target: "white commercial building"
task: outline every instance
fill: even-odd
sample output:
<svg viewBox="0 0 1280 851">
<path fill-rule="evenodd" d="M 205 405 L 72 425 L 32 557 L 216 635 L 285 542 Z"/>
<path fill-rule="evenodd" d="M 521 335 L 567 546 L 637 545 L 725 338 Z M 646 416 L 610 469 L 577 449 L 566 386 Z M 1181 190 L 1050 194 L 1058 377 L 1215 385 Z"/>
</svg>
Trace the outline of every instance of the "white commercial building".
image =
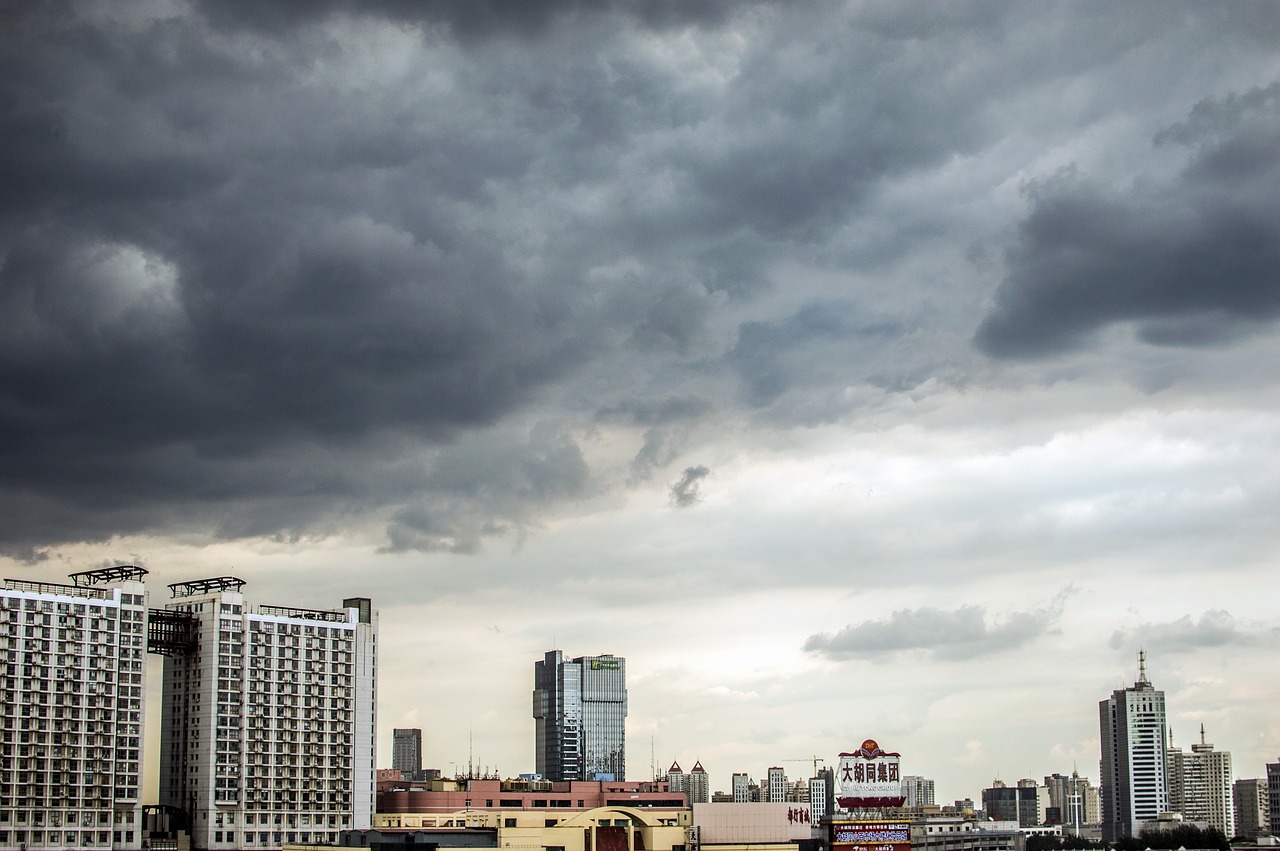
<svg viewBox="0 0 1280 851">
<path fill-rule="evenodd" d="M 0 652 L 5 662 L 0 722 L 0 849 L 140 849 L 143 844 L 140 786 L 144 729 L 147 606 L 142 567 L 122 566 L 72 574 L 73 585 L 7 580 L 0 592 Z"/>
<path fill-rule="evenodd" d="M 365 597 L 345 600 L 339 609 L 319 610 L 248 604 L 240 590 L 244 582 L 231 576 L 169 585 L 174 598 L 164 610 L 175 621 L 187 620 L 193 631 L 188 646 L 172 648 L 165 661 L 162 712 L 160 779 L 161 803 L 186 810 L 191 816 L 192 847 L 203 849 L 271 849 L 287 844 L 337 844 L 339 830 L 371 827 L 374 797 L 376 615 Z"/>
<path fill-rule="evenodd" d="M 1103 798 L 1103 841 L 1110 842 L 1128 836 L 1136 836 L 1144 823 L 1155 820 L 1169 809 L 1166 767 L 1166 713 L 1164 692 L 1153 688 L 1146 674 L 1144 653 L 1139 653 L 1139 680 L 1131 687 L 1119 690 L 1099 703 L 1101 751 L 1100 769 Z"/>
</svg>

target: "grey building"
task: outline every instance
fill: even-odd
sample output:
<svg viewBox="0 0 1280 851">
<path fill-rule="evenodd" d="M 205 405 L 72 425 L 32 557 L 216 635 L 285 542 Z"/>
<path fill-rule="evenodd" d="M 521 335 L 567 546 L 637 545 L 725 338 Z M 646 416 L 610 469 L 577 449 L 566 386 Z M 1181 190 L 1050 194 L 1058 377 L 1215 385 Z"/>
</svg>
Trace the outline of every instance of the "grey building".
<svg viewBox="0 0 1280 851">
<path fill-rule="evenodd" d="M 1266 763 L 1266 779 L 1268 790 L 1268 807 L 1270 824 L 1273 832 L 1280 828 L 1280 759 L 1276 763 Z"/>
<path fill-rule="evenodd" d="M 1266 779 L 1238 779 L 1232 786 L 1235 821 L 1234 835 L 1255 839 L 1260 836 L 1270 835 L 1271 825 L 1269 808 L 1268 783 Z"/>
<path fill-rule="evenodd" d="M 418 728 L 393 728 L 392 769 L 401 771 L 403 776 L 409 780 L 418 780 L 422 770 L 422 731 Z"/>
<path fill-rule="evenodd" d="M 535 686 L 533 692 L 533 715 L 535 722 L 535 768 L 545 779 L 553 781 L 584 780 L 625 780 L 625 721 L 627 713 L 625 658 L 611 655 L 583 656 L 567 661 L 560 650 L 546 652 L 543 660 L 535 663 Z"/>
<path fill-rule="evenodd" d="M 1166 713 L 1164 692 L 1153 688 L 1145 670 L 1145 653 L 1139 653 L 1139 679 L 1133 686 L 1118 690 L 1099 704 L 1101 751 L 1100 770 L 1103 810 L 1103 841 L 1112 842 L 1122 837 L 1138 835 L 1143 823 L 1155 820 L 1169 809 L 1166 761 Z"/>
</svg>

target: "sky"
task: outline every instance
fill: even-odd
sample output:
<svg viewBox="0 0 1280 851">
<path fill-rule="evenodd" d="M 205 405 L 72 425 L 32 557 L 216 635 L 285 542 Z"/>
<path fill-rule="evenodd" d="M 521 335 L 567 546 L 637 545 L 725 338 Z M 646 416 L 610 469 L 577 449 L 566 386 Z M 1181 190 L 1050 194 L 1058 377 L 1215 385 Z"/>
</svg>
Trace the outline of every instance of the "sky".
<svg viewBox="0 0 1280 851">
<path fill-rule="evenodd" d="M 427 766 L 515 774 L 533 770 L 532 667 L 547 649 L 628 659 L 628 779 L 701 760 L 715 790 L 779 764 L 795 779 L 869 738 L 902 755 L 902 772 L 935 778 L 939 802 L 978 795 L 993 780 L 1099 770 L 1097 702 L 1137 678 L 1137 650 L 1167 700 L 1175 745 L 1206 739 L 1233 753 L 1236 777 L 1258 777 L 1280 754 L 1280 546 L 1280 7 L 1273 3 L 783 3 L 705 0 L 330 2 L 155 0 L 110 4 L 1 1 L 0 37 L 0 576 L 39 581 L 118 562 L 145 565 L 156 607 L 172 582 L 234 574 L 256 602 L 322 608 L 367 595 L 379 611 L 379 764 L 389 764 L 392 727 L 422 727 Z"/>
</svg>

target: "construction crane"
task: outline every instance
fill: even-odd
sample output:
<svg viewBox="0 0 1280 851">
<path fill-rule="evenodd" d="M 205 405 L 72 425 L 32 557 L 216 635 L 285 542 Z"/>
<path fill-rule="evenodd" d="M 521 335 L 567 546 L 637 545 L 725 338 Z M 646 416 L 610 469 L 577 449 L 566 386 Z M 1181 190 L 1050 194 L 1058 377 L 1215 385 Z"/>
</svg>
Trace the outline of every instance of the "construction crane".
<svg viewBox="0 0 1280 851">
<path fill-rule="evenodd" d="M 814 754 L 811 758 L 791 759 L 780 760 L 785 763 L 793 763 L 797 762 L 804 763 L 812 763 L 812 773 L 811 777 L 816 777 L 818 774 L 818 765 L 823 762 L 823 759 Z"/>
</svg>

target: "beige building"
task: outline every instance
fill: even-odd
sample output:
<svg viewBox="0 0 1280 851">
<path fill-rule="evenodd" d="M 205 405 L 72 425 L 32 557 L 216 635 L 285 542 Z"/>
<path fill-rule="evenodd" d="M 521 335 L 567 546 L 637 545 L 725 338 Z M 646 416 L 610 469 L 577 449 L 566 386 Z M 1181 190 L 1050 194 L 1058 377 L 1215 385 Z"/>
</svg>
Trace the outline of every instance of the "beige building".
<svg viewBox="0 0 1280 851">
<path fill-rule="evenodd" d="M 617 806 L 604 806 L 594 809 L 571 812 L 552 810 L 484 810 L 472 809 L 449 813 L 376 813 L 373 818 L 373 829 L 385 835 L 389 832 L 411 833 L 420 830 L 458 829 L 495 830 L 497 848 L 536 851 L 675 851 L 685 847 L 692 820 L 689 809 L 636 808 Z M 450 846 L 441 841 L 440 847 L 477 847 L 470 844 Z"/>
<path fill-rule="evenodd" d="M 1216 751 L 1211 743 L 1206 743 L 1204 728 L 1201 724 L 1199 743 L 1192 745 L 1190 754 L 1171 746 L 1167 754 L 1169 799 L 1170 810 L 1182 814 L 1187 821 L 1204 822 L 1231 838 L 1234 832 L 1234 810 L 1232 792 L 1232 765 L 1230 752 Z"/>
</svg>

